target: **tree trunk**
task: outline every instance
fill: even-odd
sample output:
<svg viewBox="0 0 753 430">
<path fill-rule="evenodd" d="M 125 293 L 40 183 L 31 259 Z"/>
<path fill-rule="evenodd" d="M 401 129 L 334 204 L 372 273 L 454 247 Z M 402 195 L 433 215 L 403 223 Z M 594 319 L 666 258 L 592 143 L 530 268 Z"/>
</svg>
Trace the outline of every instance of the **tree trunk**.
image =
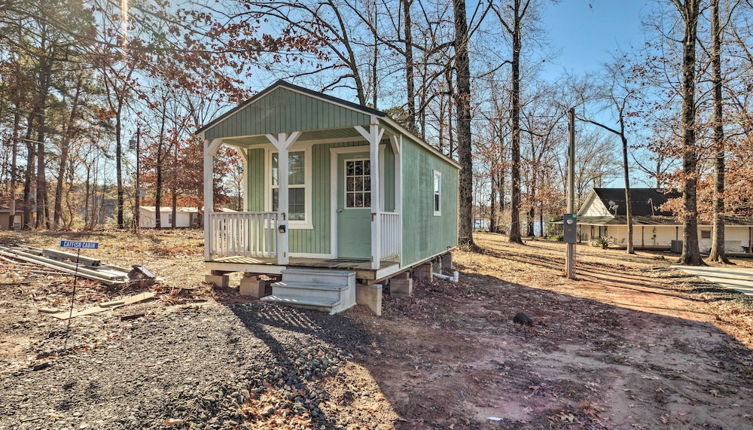
<svg viewBox="0 0 753 430">
<path fill-rule="evenodd" d="M 408 118 L 408 128 L 412 131 L 416 131 L 416 116 L 414 70 L 412 30 L 412 19 L 410 10 L 413 0 L 401 0 L 403 8 L 404 28 L 405 50 L 405 62 L 407 102 Z"/>
<path fill-rule="evenodd" d="M 116 114 L 115 134 L 116 146 L 116 170 L 117 192 L 117 227 L 122 230 L 125 226 L 124 221 L 124 194 L 122 172 L 122 141 L 121 143 L 122 125 L 121 119 L 122 111 L 122 102 L 119 98 Z"/>
<path fill-rule="evenodd" d="M 62 215 L 62 195 L 64 182 L 64 178 L 68 160 L 70 143 L 72 136 L 74 124 L 76 118 L 81 86 L 82 82 L 79 78 L 77 84 L 69 118 L 61 144 L 61 154 L 59 162 L 58 175 L 58 179 L 56 184 L 53 221 L 54 228 L 58 229 L 60 220 Z"/>
<path fill-rule="evenodd" d="M 160 161 L 158 156 L 156 170 L 155 198 L 155 229 L 157 230 L 161 229 L 161 205 L 162 183 L 162 169 Z"/>
<path fill-rule="evenodd" d="M 456 106 L 458 119 L 457 124 L 458 156 L 461 169 L 459 173 L 459 245 L 464 246 L 475 247 L 472 235 L 473 229 L 473 171 L 471 125 L 471 95 L 470 66 L 468 52 L 468 32 L 466 16 L 466 5 L 465 0 L 453 0 L 454 12 L 456 66 L 457 72 Z"/>
<path fill-rule="evenodd" d="M 700 254 L 698 236 L 697 185 L 697 178 L 698 172 L 697 165 L 696 128 L 695 94 L 696 76 L 695 70 L 696 60 L 696 42 L 700 0 L 685 0 L 682 10 L 685 27 L 683 44 L 683 104 L 682 108 L 683 130 L 683 172 L 684 176 L 683 193 L 683 202 L 684 210 L 683 219 L 684 237 L 683 250 L 679 263 L 690 265 L 703 265 Z"/>
<path fill-rule="evenodd" d="M 709 261 L 718 261 L 729 263 L 726 256 L 725 243 L 725 222 L 724 218 L 725 204 L 724 199 L 725 177 L 725 151 L 723 121 L 723 111 L 721 61 L 721 40 L 722 34 L 719 17 L 719 0 L 711 0 L 712 40 L 712 75 L 714 98 L 714 110 L 713 114 L 714 130 L 713 140 L 715 149 L 715 170 L 713 226 L 712 244 L 709 257 Z"/>
<path fill-rule="evenodd" d="M 625 190 L 626 211 L 627 227 L 627 254 L 634 254 L 633 231 L 632 206 L 631 199 L 628 156 L 628 142 L 624 133 L 624 122 L 622 119 L 622 113 L 620 113 L 621 133 L 620 137 L 622 144 L 623 167 Z"/>
<path fill-rule="evenodd" d="M 15 111 L 13 117 L 13 127 L 11 141 L 11 156 L 9 202 L 9 217 L 8 230 L 14 230 L 15 225 L 16 207 L 16 196 L 15 196 L 17 185 L 17 162 L 18 140 L 20 128 L 20 111 L 18 91 L 16 91 L 17 96 L 15 105 Z"/>
<path fill-rule="evenodd" d="M 27 154 L 27 163 L 25 172 L 23 198 L 24 205 L 23 212 L 23 229 L 28 230 L 32 228 L 32 207 L 35 203 L 35 198 L 33 198 L 34 179 L 34 167 L 36 163 L 36 151 L 34 143 L 30 141 L 32 134 L 32 116 L 30 115 L 27 124 L 26 140 Z"/>
<path fill-rule="evenodd" d="M 373 1 L 374 12 L 374 21 L 373 25 L 374 29 L 373 36 L 374 36 L 373 41 L 374 44 L 373 49 L 372 68 L 371 72 L 372 76 L 372 103 L 374 109 L 378 109 L 378 55 L 379 51 L 378 36 L 378 10 L 376 0 Z"/>
<path fill-rule="evenodd" d="M 520 137 L 521 133 L 520 126 L 520 61 L 521 41 L 520 0 L 514 0 L 514 14 L 512 38 L 512 54 L 511 67 L 512 71 L 511 116 L 512 133 L 511 152 L 512 165 L 511 168 L 511 186 L 512 190 L 511 203 L 511 218 L 509 238 L 510 242 L 522 243 L 520 224 L 520 205 L 521 201 L 520 180 Z"/>
<path fill-rule="evenodd" d="M 36 181 L 36 213 L 35 228 L 45 227 L 50 228 L 47 216 L 47 192 L 46 177 L 45 146 L 44 141 L 46 137 L 46 105 L 47 97 L 49 92 L 51 69 L 47 59 L 43 58 L 39 67 L 39 92 L 37 102 L 37 106 L 35 110 L 37 115 L 37 129 L 36 154 L 37 158 Z"/>
<path fill-rule="evenodd" d="M 495 174 L 494 174 L 493 168 L 490 174 L 490 213 L 489 232 L 497 232 L 496 200 L 496 181 Z"/>
<path fill-rule="evenodd" d="M 544 238 L 546 236 L 544 228 L 544 204 L 543 200 L 541 200 L 539 206 L 539 215 L 540 233 L 540 237 Z"/>
<path fill-rule="evenodd" d="M 90 164 L 87 168 L 86 172 L 85 193 L 85 197 L 84 220 L 84 225 L 88 227 L 89 217 L 89 210 L 90 188 L 90 179 L 91 167 Z"/>
<path fill-rule="evenodd" d="M 172 186 L 171 206 L 172 220 L 172 228 L 177 228 L 177 199 L 178 193 L 177 189 L 178 179 L 177 171 L 178 167 L 178 146 L 176 141 L 174 144 L 174 156 Z M 239 198 L 239 207 L 241 204 Z M 239 191 L 242 187 L 238 187 Z M 240 211 L 240 207 L 238 210 Z"/>
<path fill-rule="evenodd" d="M 161 210 L 162 184 L 163 179 L 162 177 L 163 169 L 162 171 L 163 156 L 164 134 L 165 131 L 167 102 L 163 98 L 163 104 L 162 106 L 160 130 L 158 138 L 158 142 L 156 162 L 155 213 L 155 229 L 161 229 Z"/>
</svg>

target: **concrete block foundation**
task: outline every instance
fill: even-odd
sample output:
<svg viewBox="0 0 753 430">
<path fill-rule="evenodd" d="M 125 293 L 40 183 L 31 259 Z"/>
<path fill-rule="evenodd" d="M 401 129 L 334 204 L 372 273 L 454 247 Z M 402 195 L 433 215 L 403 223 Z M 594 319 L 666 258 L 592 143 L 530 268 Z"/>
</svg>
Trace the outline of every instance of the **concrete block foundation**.
<svg viewBox="0 0 753 430">
<path fill-rule="evenodd" d="M 227 288 L 229 285 L 229 276 L 224 274 L 215 274 L 213 271 L 213 274 L 207 275 L 205 277 L 205 282 L 211 284 L 215 287 L 223 288 Z"/>
<path fill-rule="evenodd" d="M 440 257 L 441 261 L 441 271 L 440 273 L 448 274 L 448 275 L 452 274 L 453 270 L 453 263 L 452 254 L 449 252 Z"/>
<path fill-rule="evenodd" d="M 433 282 L 433 266 L 431 262 L 429 262 L 416 266 L 413 270 L 413 278 L 420 281 L 425 282 Z"/>
<path fill-rule="evenodd" d="M 390 294 L 393 296 L 405 297 L 409 297 L 413 295 L 413 279 L 406 277 L 395 277 L 390 280 Z"/>
<path fill-rule="evenodd" d="M 240 282 L 239 288 L 239 292 L 241 296 L 251 297 L 256 298 L 260 298 L 266 296 L 266 288 L 267 282 L 260 279 L 256 276 L 250 275 L 244 275 Z"/>
<path fill-rule="evenodd" d="M 381 316 L 382 312 L 382 303 L 383 289 L 381 284 L 364 284 L 358 283 L 356 286 L 356 303 L 360 305 L 365 305 L 374 312 L 377 316 Z"/>
</svg>

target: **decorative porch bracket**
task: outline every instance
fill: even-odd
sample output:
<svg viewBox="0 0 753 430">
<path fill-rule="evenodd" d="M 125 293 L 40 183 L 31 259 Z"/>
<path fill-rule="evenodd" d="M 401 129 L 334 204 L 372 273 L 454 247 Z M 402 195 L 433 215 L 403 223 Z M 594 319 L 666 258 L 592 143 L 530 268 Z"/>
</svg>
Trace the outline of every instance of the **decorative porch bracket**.
<svg viewBox="0 0 753 430">
<path fill-rule="evenodd" d="M 381 220 L 379 216 L 380 209 L 379 170 L 379 143 L 383 137 L 384 129 L 378 126 L 378 120 L 373 116 L 368 132 L 364 127 L 359 126 L 355 126 L 356 131 L 364 137 L 369 142 L 370 152 L 370 163 L 371 167 L 370 171 L 371 189 L 371 247 L 372 269 L 377 271 L 380 267 Z"/>
<path fill-rule="evenodd" d="M 287 265 L 289 262 L 289 226 L 288 222 L 289 202 L 288 178 L 289 164 L 289 149 L 298 139 L 303 132 L 297 131 L 288 135 L 287 133 L 280 133 L 276 136 L 268 133 L 266 137 L 278 151 L 278 203 L 277 211 L 278 215 L 277 220 L 277 263 L 281 265 Z"/>
<path fill-rule="evenodd" d="M 210 260 L 212 246 L 211 245 L 211 222 L 210 217 L 213 210 L 213 167 L 214 157 L 222 143 L 222 139 L 214 139 L 210 141 L 205 140 L 204 145 L 203 177 L 204 193 L 204 210 L 203 214 L 204 230 L 204 256 L 206 261 Z"/>
</svg>

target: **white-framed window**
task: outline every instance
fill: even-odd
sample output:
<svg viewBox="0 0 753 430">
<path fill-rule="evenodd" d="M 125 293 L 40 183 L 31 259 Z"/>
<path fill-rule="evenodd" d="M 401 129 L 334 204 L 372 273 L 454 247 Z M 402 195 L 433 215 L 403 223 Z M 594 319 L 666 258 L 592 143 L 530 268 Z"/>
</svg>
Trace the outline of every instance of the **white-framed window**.
<svg viewBox="0 0 753 430">
<path fill-rule="evenodd" d="M 288 156 L 288 216 L 290 228 L 308 229 L 313 228 L 311 217 L 311 174 L 310 151 L 306 149 L 289 151 Z M 269 185 L 268 206 L 271 211 L 277 211 L 279 198 L 279 153 L 275 151 L 269 151 L 268 164 L 268 176 L 267 180 Z"/>
<path fill-rule="evenodd" d="M 441 172 L 434 170 L 433 173 L 433 212 L 434 216 L 441 216 Z"/>
<path fill-rule="evenodd" d="M 345 161 L 345 173 L 344 177 L 345 183 L 345 209 L 371 208 L 371 167 L 369 159 L 350 159 Z"/>
</svg>

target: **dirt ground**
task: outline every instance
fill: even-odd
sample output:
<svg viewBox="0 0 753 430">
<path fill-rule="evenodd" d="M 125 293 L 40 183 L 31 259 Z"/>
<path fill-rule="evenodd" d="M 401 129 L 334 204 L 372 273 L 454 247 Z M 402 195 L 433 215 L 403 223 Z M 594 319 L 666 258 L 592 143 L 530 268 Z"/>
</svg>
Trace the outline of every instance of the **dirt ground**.
<svg viewBox="0 0 753 430">
<path fill-rule="evenodd" d="M 159 299 L 73 320 L 67 341 L 64 323 L 39 312 L 39 308 L 68 306 L 72 278 L 0 260 L 0 428 L 277 428 L 408 429 L 421 428 L 538 429 L 542 428 L 605 429 L 752 428 L 753 368 L 753 300 L 668 268 L 671 256 L 653 252 L 627 256 L 624 252 L 579 246 L 578 281 L 563 278 L 563 244 L 531 240 L 525 245 L 511 245 L 500 235 L 480 234 L 476 238 L 484 252 L 455 251 L 454 258 L 462 278 L 458 284 L 441 281 L 417 284 L 413 298 L 385 297 L 382 318 L 359 306 L 337 316 L 243 301 L 234 289 L 215 290 L 201 283 L 203 274 L 201 233 L 194 231 L 162 231 L 134 235 L 111 232 L 93 234 L 7 233 L 0 235 L 0 245 L 18 241 L 37 246 L 54 246 L 62 238 L 99 240 L 102 248 L 86 253 L 118 265 L 143 264 L 165 279 L 155 288 Z M 76 309 L 139 291 L 113 289 L 85 282 L 77 294 Z M 535 323 L 525 328 L 511 322 L 517 312 L 525 312 Z"/>
</svg>

